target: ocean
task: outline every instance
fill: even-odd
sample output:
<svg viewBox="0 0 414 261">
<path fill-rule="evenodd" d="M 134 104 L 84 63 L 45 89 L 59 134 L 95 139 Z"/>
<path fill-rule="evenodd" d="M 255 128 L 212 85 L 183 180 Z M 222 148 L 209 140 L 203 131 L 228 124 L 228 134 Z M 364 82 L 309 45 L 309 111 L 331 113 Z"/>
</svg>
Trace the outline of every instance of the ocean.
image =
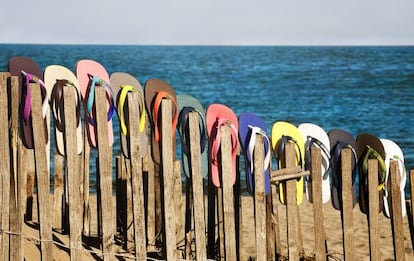
<svg viewBox="0 0 414 261">
<path fill-rule="evenodd" d="M 341 47 L 239 46 L 148 46 L 64 45 L 26 45 L 0 44 L 0 71 L 6 71 L 8 60 L 14 56 L 28 56 L 37 62 L 43 70 L 47 65 L 58 64 L 73 70 L 76 62 L 82 59 L 96 60 L 106 68 L 109 74 L 116 72 L 126 72 L 136 77 L 142 85 L 150 78 L 159 78 L 169 83 L 177 94 L 189 94 L 198 99 L 206 109 L 209 104 L 220 103 L 227 105 L 238 115 L 243 112 L 254 112 L 264 119 L 270 132 L 273 123 L 280 120 L 289 121 L 296 125 L 307 122 L 317 124 L 327 131 L 334 128 L 344 129 L 356 137 L 359 133 L 367 132 L 382 138 L 392 139 L 403 149 L 407 171 L 414 168 L 414 81 L 414 47 L 376 47 L 372 46 L 356 47 Z M 119 127 L 115 119 L 114 124 L 116 141 L 113 150 L 113 155 L 120 155 Z M 242 169 L 242 180 L 245 173 Z"/>
</svg>

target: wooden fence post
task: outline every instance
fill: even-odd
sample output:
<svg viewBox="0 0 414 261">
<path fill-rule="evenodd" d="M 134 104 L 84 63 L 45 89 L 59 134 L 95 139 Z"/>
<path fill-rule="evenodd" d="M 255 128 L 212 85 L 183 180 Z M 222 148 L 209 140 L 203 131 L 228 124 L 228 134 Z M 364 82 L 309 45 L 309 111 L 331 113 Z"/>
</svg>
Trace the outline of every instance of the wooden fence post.
<svg viewBox="0 0 414 261">
<path fill-rule="evenodd" d="M 343 236 L 343 240 L 344 254 L 345 260 L 355 260 L 354 242 L 353 233 L 353 201 L 352 178 L 352 157 L 351 159 L 352 153 L 349 148 L 344 148 L 341 153 L 342 183 L 342 216 Z"/>
<path fill-rule="evenodd" d="M 262 136 L 256 134 L 256 141 L 255 145 L 253 158 L 254 162 L 254 173 L 252 173 L 254 176 L 254 202 L 255 224 L 256 250 L 256 260 L 267 260 L 267 245 L 264 243 L 267 242 L 266 231 L 266 201 L 265 192 L 264 161 L 264 142 Z"/>
<path fill-rule="evenodd" d="M 112 151 L 108 141 L 107 113 L 106 94 L 105 88 L 100 87 L 95 89 L 95 97 L 96 123 L 97 132 L 98 162 L 99 169 L 98 170 L 99 179 L 100 199 L 99 205 L 101 210 L 102 232 L 102 248 L 104 260 L 109 260 L 113 259 L 113 255 L 111 254 L 114 241 L 113 237 L 116 230 L 113 221 L 113 209 L 112 186 Z"/>
<path fill-rule="evenodd" d="M 10 140 L 11 148 L 10 154 L 12 158 L 11 172 L 13 181 L 10 187 L 15 193 L 11 193 L 12 199 L 10 203 L 11 210 L 10 211 L 10 216 L 15 217 L 10 219 L 10 230 L 17 233 L 10 237 L 10 260 L 14 260 L 23 261 L 24 257 L 24 252 L 22 231 L 24 220 L 23 200 L 25 193 L 25 174 L 21 171 L 18 163 L 19 147 L 21 143 L 18 132 L 18 110 L 19 106 L 18 81 L 18 76 L 12 76 L 8 78 L 8 91 L 10 99 Z"/>
<path fill-rule="evenodd" d="M 195 234 L 196 250 L 196 254 L 197 260 L 207 260 L 206 251 L 206 239 L 205 230 L 206 228 L 204 216 L 205 211 L 204 208 L 204 204 L 203 181 L 201 171 L 201 162 L 200 139 L 200 135 L 198 117 L 198 113 L 191 112 L 189 115 L 190 148 L 191 168 L 192 196 L 194 204 L 194 226 Z"/>
<path fill-rule="evenodd" d="M 50 179 L 47 160 L 44 120 L 42 116 L 42 101 L 41 88 L 39 84 L 35 83 L 30 85 L 32 97 L 32 110 L 31 110 L 33 129 L 33 136 L 35 156 L 35 165 L 37 181 L 37 186 L 38 216 L 40 229 L 41 251 L 42 260 L 53 260 L 53 242 L 50 209 Z"/>
<path fill-rule="evenodd" d="M 70 256 L 71 260 L 79 260 L 81 256 L 82 238 L 81 239 L 82 227 L 77 224 L 81 224 L 82 216 L 82 212 L 80 178 L 78 174 L 78 158 L 76 146 L 73 144 L 77 144 L 76 125 L 76 116 L 75 105 L 73 102 L 75 99 L 75 94 L 71 89 L 66 88 L 63 90 L 64 102 L 65 150 L 67 173 L 69 211 L 69 217 L 71 225 L 69 224 L 70 235 L 69 239 L 70 251 Z"/>
<path fill-rule="evenodd" d="M 1 244 L 0 253 L 5 260 L 9 259 L 10 235 L 5 232 L 10 230 L 10 201 L 11 197 L 10 192 L 15 190 L 10 190 L 10 183 L 11 179 L 10 172 L 10 156 L 9 137 L 8 110 L 7 79 L 10 75 L 7 73 L 0 73 L 0 91 L 3 93 L 0 96 L 0 144 L 0 183 L 1 187 L 0 204 L 1 208 L 0 215 L 1 219 L 0 221 L 1 227 L 0 240 Z"/>
<path fill-rule="evenodd" d="M 291 179 L 286 181 L 286 197 L 287 209 L 288 245 L 289 260 L 299 260 L 298 239 L 298 228 L 299 224 L 297 210 L 298 212 L 297 201 L 296 180 Z M 285 167 L 288 168 L 296 166 L 296 154 L 295 145 L 292 143 L 286 143 L 285 152 Z"/>
<path fill-rule="evenodd" d="M 404 237 L 403 222 L 401 201 L 400 180 L 399 165 L 397 160 L 391 160 L 390 163 L 390 173 L 389 173 L 391 181 L 391 188 L 392 210 L 392 225 L 393 235 L 394 253 L 394 257 L 396 261 L 405 260 L 404 243 Z"/>
<path fill-rule="evenodd" d="M 378 260 L 378 228 L 379 230 L 378 221 L 379 202 L 378 185 L 378 160 L 374 159 L 368 159 L 368 183 L 369 209 L 368 213 L 369 229 L 370 256 L 372 261 Z"/>
<path fill-rule="evenodd" d="M 221 138 L 221 166 L 222 180 L 223 202 L 223 215 L 224 229 L 225 251 L 225 260 L 229 261 L 236 260 L 236 241 L 235 230 L 234 207 L 234 200 L 232 180 L 232 167 L 231 150 L 232 148 L 230 132 L 230 126 L 221 126 L 220 131 L 222 135 Z"/>
<path fill-rule="evenodd" d="M 315 247 L 315 260 L 326 260 L 325 245 L 325 235 L 324 220 L 322 204 L 322 174 L 321 163 L 322 159 L 321 154 L 321 150 L 317 148 L 313 148 L 311 151 L 311 160 L 312 158 L 311 167 L 311 182 L 312 188 L 313 210 L 314 225 Z"/>
<path fill-rule="evenodd" d="M 128 107 L 129 119 L 128 126 L 130 142 L 130 156 L 132 196 L 132 206 L 134 230 L 135 254 L 135 258 L 138 260 L 146 260 L 147 257 L 146 252 L 146 240 L 145 217 L 144 195 L 143 182 L 142 161 L 142 157 L 140 156 L 139 149 L 138 129 L 139 123 L 138 114 L 139 116 L 138 107 L 138 99 L 136 94 L 130 93 L 128 96 Z"/>
<path fill-rule="evenodd" d="M 164 99 L 161 103 L 162 130 L 161 134 L 162 158 L 162 171 L 164 198 L 164 222 L 165 232 L 166 256 L 167 260 L 176 260 L 176 236 L 175 213 L 173 194 L 174 187 L 173 186 L 174 173 L 173 158 L 173 148 L 172 139 L 175 138 L 171 136 L 172 130 L 172 104 L 170 100 Z"/>
</svg>

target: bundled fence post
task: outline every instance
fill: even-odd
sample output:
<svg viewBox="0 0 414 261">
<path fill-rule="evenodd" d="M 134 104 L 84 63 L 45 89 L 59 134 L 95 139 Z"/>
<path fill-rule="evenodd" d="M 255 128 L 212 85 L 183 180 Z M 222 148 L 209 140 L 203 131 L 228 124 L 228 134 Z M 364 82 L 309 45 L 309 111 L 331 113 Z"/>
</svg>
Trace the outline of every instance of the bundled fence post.
<svg viewBox="0 0 414 261">
<path fill-rule="evenodd" d="M 204 208 L 204 204 L 203 181 L 201 171 L 201 166 L 200 135 L 199 129 L 198 114 L 192 111 L 189 115 L 190 148 L 191 168 L 192 196 L 194 204 L 194 226 L 195 234 L 196 252 L 197 260 L 206 260 L 206 245 L 205 228 L 206 228 L 204 216 L 205 211 Z"/>
<path fill-rule="evenodd" d="M 234 211 L 234 200 L 232 183 L 231 178 L 232 169 L 231 148 L 230 126 L 224 126 L 226 125 L 220 127 L 221 137 L 221 164 L 223 200 L 223 213 L 225 249 L 225 260 L 229 261 L 236 260 L 236 246 Z"/>
<path fill-rule="evenodd" d="M 299 260 L 298 237 L 298 228 L 299 224 L 298 219 L 297 195 L 296 186 L 296 180 L 291 179 L 286 181 L 286 196 L 287 208 L 288 246 L 289 260 Z M 288 168 L 296 166 L 296 156 L 295 145 L 292 143 L 286 143 L 285 152 L 285 167 Z"/>
<path fill-rule="evenodd" d="M 67 171 L 68 196 L 69 208 L 69 217 L 71 225 L 69 224 L 70 235 L 69 239 L 70 251 L 70 256 L 71 260 L 79 260 L 81 256 L 82 238 L 81 239 L 82 227 L 77 224 L 81 224 L 82 214 L 80 178 L 78 174 L 78 158 L 76 146 L 73 144 L 77 144 L 76 125 L 76 116 L 75 105 L 73 102 L 75 99 L 75 93 L 67 88 L 63 89 L 64 103 L 64 111 L 65 151 Z"/>
<path fill-rule="evenodd" d="M 321 163 L 322 159 L 321 154 L 321 150 L 318 148 L 313 148 L 311 152 L 311 160 L 312 158 L 311 167 L 311 180 L 312 188 L 313 210 L 314 225 L 315 247 L 315 260 L 326 260 L 325 245 L 325 235 L 324 220 L 322 204 L 322 176 Z"/>
<path fill-rule="evenodd" d="M 394 257 L 396 261 L 405 260 L 404 243 L 404 237 L 403 222 L 401 201 L 400 180 L 399 165 L 397 160 L 391 160 L 390 163 L 390 173 L 389 173 L 391 181 L 391 189 L 392 211 L 392 227 L 393 235 L 394 253 Z"/>
<path fill-rule="evenodd" d="M 53 213 L 54 219 L 53 224 L 54 228 L 62 230 L 66 229 L 66 222 L 63 222 L 64 218 L 63 216 L 64 200 L 64 157 L 57 153 L 57 149 L 55 146 L 54 163 L 54 168 L 53 172 L 54 182 L 54 209 Z M 67 221 L 67 219 L 64 220 Z"/>
<path fill-rule="evenodd" d="M 266 231 L 266 199 L 265 195 L 264 162 L 264 147 L 263 136 L 256 134 L 256 140 L 253 157 L 254 159 L 254 197 L 255 228 L 256 246 L 256 260 L 267 260 L 267 245 L 264 243 L 267 242 Z"/>
<path fill-rule="evenodd" d="M 378 260 L 378 228 L 379 230 L 378 221 L 379 202 L 378 193 L 378 160 L 374 159 L 369 159 L 368 164 L 368 177 L 369 209 L 368 213 L 369 223 L 369 232 L 370 254 L 371 260 Z"/>
<path fill-rule="evenodd" d="M 133 106 L 139 103 L 136 94 L 130 93 L 128 96 L 128 111 L 129 119 L 128 126 L 130 142 L 130 157 L 132 197 L 133 222 L 134 226 L 135 258 L 138 260 L 146 260 L 147 257 L 146 252 L 146 242 L 145 215 L 144 196 L 143 181 L 142 162 L 142 158 L 139 153 L 138 126 L 139 126 L 138 111 L 138 106 Z"/>
<path fill-rule="evenodd" d="M 12 158 L 11 163 L 11 175 L 12 181 L 10 188 L 15 192 L 11 193 L 10 212 L 10 216 L 15 218 L 10 218 L 10 230 L 16 233 L 16 235 L 11 235 L 10 240 L 10 260 L 24 260 L 24 252 L 22 231 L 24 220 L 23 200 L 25 192 L 25 174 L 20 170 L 18 162 L 18 151 L 21 144 L 18 135 L 18 106 L 19 102 L 18 85 L 18 76 L 12 76 L 8 78 L 8 92 L 10 99 L 10 143 L 10 154 Z"/>
<path fill-rule="evenodd" d="M 146 165 L 147 169 L 146 171 L 147 177 L 147 242 L 147 249 L 149 252 L 155 250 L 156 233 L 155 226 L 156 219 L 155 192 L 155 175 L 154 164 L 151 157 L 151 153 L 147 153 L 144 159 L 144 168 Z M 147 151 L 150 152 L 151 150 L 150 145 L 148 145 Z"/>
<path fill-rule="evenodd" d="M 344 148 L 341 153 L 342 185 L 342 215 L 343 237 L 343 242 L 344 254 L 345 260 L 355 260 L 354 252 L 353 225 L 353 202 L 352 179 L 352 157 L 352 151 L 348 148 Z"/>
<path fill-rule="evenodd" d="M 107 115 L 106 92 L 105 88 L 95 88 L 95 101 L 96 117 L 97 131 L 98 139 L 97 137 L 98 156 L 98 163 L 99 167 L 98 172 L 99 177 L 100 201 L 99 203 L 102 217 L 101 216 L 102 245 L 102 249 L 104 257 L 104 260 L 110 260 L 113 256 L 111 253 L 112 246 L 114 242 L 113 237 L 116 231 L 113 219 L 113 209 L 112 186 L 112 152 L 108 140 Z"/>
<path fill-rule="evenodd" d="M 173 146 L 171 134 L 172 132 L 171 128 L 172 116 L 172 105 L 170 100 L 165 99 L 161 102 L 162 122 L 161 143 L 162 149 L 162 171 L 164 199 L 164 220 L 165 234 L 166 256 L 167 260 L 176 260 L 176 236 L 175 213 L 173 193 L 174 188 L 173 185 L 174 174 L 173 157 Z"/>
<path fill-rule="evenodd" d="M 87 124 L 84 124 L 83 132 L 82 136 L 84 137 L 83 158 L 82 156 L 83 161 L 81 165 L 81 173 L 83 173 L 83 207 L 84 211 L 83 220 L 83 235 L 90 236 L 91 232 L 90 230 L 91 226 L 91 212 L 89 200 L 89 192 L 90 188 L 89 187 L 90 183 L 89 179 L 90 175 L 89 162 L 90 164 L 90 147 L 88 139 L 87 128 L 88 128 Z"/>
<path fill-rule="evenodd" d="M 11 179 L 10 172 L 10 158 L 9 137 L 8 110 L 7 79 L 10 75 L 7 73 L 0 73 L 0 90 L 3 95 L 0 95 L 0 142 L 0 180 L 1 190 L 0 201 L 1 211 L 0 215 L 1 219 L 0 221 L 1 227 L 0 240 L 1 244 L 0 253 L 3 259 L 7 260 L 9 257 L 10 235 L 4 232 L 9 231 L 9 227 L 10 207 L 9 209 L 11 195 L 10 184 Z"/>
<path fill-rule="evenodd" d="M 42 105 L 41 88 L 39 84 L 35 83 L 30 85 L 32 97 L 32 109 L 31 113 L 32 117 L 34 144 L 35 165 L 37 181 L 37 198 L 38 206 L 41 246 L 41 252 L 42 260 L 53 260 L 53 242 L 50 209 L 49 195 L 50 191 L 49 171 L 48 169 L 46 148 L 44 120 L 42 116 Z"/>
</svg>

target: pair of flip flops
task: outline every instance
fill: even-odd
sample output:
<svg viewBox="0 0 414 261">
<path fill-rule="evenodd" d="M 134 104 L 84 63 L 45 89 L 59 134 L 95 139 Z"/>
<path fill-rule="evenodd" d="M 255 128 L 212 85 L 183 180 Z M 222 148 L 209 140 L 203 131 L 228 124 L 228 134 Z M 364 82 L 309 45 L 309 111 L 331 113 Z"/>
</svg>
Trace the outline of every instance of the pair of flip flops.
<svg viewBox="0 0 414 261">
<path fill-rule="evenodd" d="M 367 213 L 368 203 L 368 159 L 374 159 L 378 160 L 378 177 L 379 207 L 379 211 L 383 211 L 386 217 L 391 217 L 392 212 L 390 208 L 391 204 L 391 199 L 390 195 L 391 191 L 390 180 L 390 160 L 397 160 L 398 164 L 398 173 L 400 176 L 400 182 L 399 186 L 401 194 L 401 203 L 402 215 L 405 216 L 406 214 L 405 197 L 406 171 L 404 163 L 404 156 L 400 147 L 394 142 L 388 139 L 381 139 L 369 133 L 360 133 L 357 138 L 357 152 L 359 159 L 360 195 L 360 208 L 363 213 Z"/>
<path fill-rule="evenodd" d="M 200 135 L 200 143 L 201 173 L 204 178 L 206 177 L 208 172 L 207 143 L 208 139 L 206 126 L 205 111 L 201 103 L 194 97 L 189 95 L 180 94 L 177 95 L 177 99 L 179 114 L 178 118 L 177 129 L 179 134 L 181 145 L 182 156 L 181 158 L 183 171 L 187 178 L 191 178 L 191 161 L 190 140 L 189 113 L 196 113 L 198 116 L 198 128 Z"/>
<path fill-rule="evenodd" d="M 383 204 L 385 186 L 386 172 L 387 172 L 385 162 L 385 150 L 383 145 L 380 139 L 375 136 L 371 134 L 366 133 L 362 133 L 357 136 L 356 143 L 356 150 L 358 157 L 359 183 L 359 204 L 361 212 L 367 214 L 369 205 L 368 198 L 368 163 L 369 159 L 376 159 L 378 162 L 378 182 L 379 204 L 379 211 L 383 210 Z"/>
<path fill-rule="evenodd" d="M 284 157 L 285 145 L 288 143 L 293 143 L 295 146 L 295 151 L 296 157 L 295 164 L 303 169 L 304 165 L 305 149 L 304 145 L 305 145 L 302 135 L 298 128 L 294 125 L 288 122 L 282 121 L 278 121 L 273 124 L 272 128 L 271 137 L 271 141 L 274 154 L 276 159 L 278 163 L 278 168 L 281 169 L 286 167 Z M 296 180 L 296 188 L 297 192 L 296 199 L 297 205 L 301 204 L 303 200 L 304 188 L 304 178 L 302 177 Z M 286 182 L 280 182 L 279 187 L 279 197 L 282 204 L 286 204 Z"/>
<path fill-rule="evenodd" d="M 75 68 L 77 78 L 79 83 L 79 87 L 83 103 L 84 103 L 85 117 L 85 121 L 88 125 L 88 140 L 91 147 L 96 148 L 97 144 L 97 134 L 95 108 L 95 90 L 97 87 L 101 88 L 105 88 L 106 93 L 107 127 L 109 145 L 112 146 L 114 141 L 112 119 L 115 110 L 114 95 L 110 84 L 109 76 L 105 68 L 98 62 L 91 60 L 81 60 L 76 63 Z"/>
<path fill-rule="evenodd" d="M 264 179 L 265 195 L 269 194 L 271 190 L 270 179 L 270 172 L 269 168 L 271 157 L 271 145 L 267 134 L 267 130 L 266 123 L 257 115 L 253 113 L 247 112 L 239 114 L 239 134 L 241 146 L 243 149 L 243 151 L 245 166 L 247 189 L 250 194 L 254 194 L 255 190 L 255 180 L 254 175 L 264 175 Z M 263 172 L 258 173 L 254 173 L 254 153 L 256 138 L 257 134 L 263 137 L 264 149 L 264 156 L 263 161 L 264 168 Z"/>
<path fill-rule="evenodd" d="M 330 168 L 330 141 L 328 136 L 324 129 L 317 125 L 312 123 L 303 123 L 298 126 L 298 128 L 305 142 L 305 169 L 310 171 L 311 167 L 311 151 L 314 147 L 320 149 L 322 161 L 321 162 L 322 188 L 322 203 L 326 203 L 329 202 L 331 196 L 330 189 L 330 178 L 329 174 Z M 305 178 L 305 190 L 307 198 L 310 202 L 313 202 L 312 183 L 312 178 L 309 176 Z"/>
<path fill-rule="evenodd" d="M 161 164 L 161 156 L 160 154 L 161 150 L 160 146 L 163 135 L 170 135 L 172 139 L 173 147 L 173 151 L 177 150 L 176 149 L 175 133 L 177 124 L 179 111 L 178 112 L 177 98 L 175 92 L 171 86 L 163 80 L 153 78 L 148 80 L 145 84 L 144 90 L 145 104 L 150 121 L 151 125 L 151 153 L 154 163 L 158 165 Z M 161 103 L 165 99 L 171 100 L 172 106 L 172 111 L 171 134 L 162 134 L 161 121 L 162 116 L 161 113 Z M 176 160 L 176 155 L 177 154 L 173 153 L 173 160 Z"/>
<path fill-rule="evenodd" d="M 356 151 L 356 141 L 353 135 L 345 130 L 339 129 L 333 129 L 328 132 L 329 141 L 330 143 L 331 165 L 331 199 L 333 207 L 338 210 L 342 210 L 342 166 L 341 168 L 342 151 L 344 148 L 348 148 L 352 151 L 351 162 L 352 177 L 353 207 L 357 202 L 358 197 L 357 194 L 357 183 L 356 183 L 358 164 L 358 157 Z"/>
<path fill-rule="evenodd" d="M 128 123 L 130 118 L 128 111 L 129 106 L 138 106 L 138 126 L 135 127 L 138 129 L 137 136 L 139 147 L 139 156 L 143 158 L 147 152 L 147 130 L 148 122 L 145 107 L 145 101 L 142 87 L 138 80 L 133 76 L 127 73 L 117 72 L 111 74 L 110 79 L 110 83 L 116 98 L 117 110 L 120 128 L 121 146 L 122 153 L 126 158 L 130 158 L 130 132 Z M 127 99 L 129 92 L 138 96 L 138 104 L 129 104 Z"/>
<path fill-rule="evenodd" d="M 391 160 L 396 160 L 398 163 L 398 170 L 400 177 L 400 182 L 399 186 L 401 194 L 401 200 L 402 214 L 403 218 L 406 214 L 405 195 L 405 187 L 407 179 L 406 171 L 403 152 L 399 146 L 394 141 L 387 139 L 380 139 L 384 148 L 385 152 L 385 164 L 386 168 L 385 181 L 385 187 L 383 199 L 384 205 L 384 213 L 386 217 L 390 218 L 392 213 L 391 206 L 391 201 L 390 192 L 391 188 L 390 183 L 390 164 Z"/>
<path fill-rule="evenodd" d="M 49 146 L 49 139 L 48 124 L 46 124 L 46 118 L 49 108 L 49 97 L 46 85 L 43 81 L 43 74 L 39 65 L 29 57 L 17 56 L 11 58 L 8 63 L 8 70 L 12 76 L 17 76 L 19 83 L 19 94 L 20 106 L 19 110 L 21 116 L 20 121 L 21 132 L 23 143 L 27 149 L 34 149 L 33 136 L 33 132 L 31 118 L 31 112 L 32 108 L 31 103 L 31 92 L 30 83 L 37 83 L 40 85 L 43 100 L 42 105 L 42 115 L 45 120 L 45 137 L 46 145 Z"/>
<path fill-rule="evenodd" d="M 60 65 L 50 65 L 46 67 L 44 74 L 45 84 L 49 94 L 50 94 L 50 101 L 54 120 L 55 132 L 55 138 L 58 154 L 65 155 L 64 135 L 64 125 L 65 117 L 64 112 L 63 93 L 64 89 L 73 91 L 75 99 L 73 103 L 76 107 L 76 123 L 77 149 L 77 153 L 81 155 L 83 148 L 83 144 L 81 122 L 81 117 L 80 113 L 81 109 L 81 104 L 79 90 L 79 83 L 76 77 L 72 71 L 65 67 Z"/>
<path fill-rule="evenodd" d="M 221 104 L 212 104 L 207 108 L 206 115 L 206 124 L 209 140 L 210 175 L 212 184 L 216 187 L 222 187 L 222 174 L 231 175 L 231 179 L 233 186 L 236 181 L 236 160 L 239 147 L 238 146 L 238 131 L 239 125 L 237 117 L 231 109 L 225 105 Z M 228 126 L 230 130 L 231 144 L 231 173 L 221 173 L 221 134 L 221 126 Z"/>
</svg>

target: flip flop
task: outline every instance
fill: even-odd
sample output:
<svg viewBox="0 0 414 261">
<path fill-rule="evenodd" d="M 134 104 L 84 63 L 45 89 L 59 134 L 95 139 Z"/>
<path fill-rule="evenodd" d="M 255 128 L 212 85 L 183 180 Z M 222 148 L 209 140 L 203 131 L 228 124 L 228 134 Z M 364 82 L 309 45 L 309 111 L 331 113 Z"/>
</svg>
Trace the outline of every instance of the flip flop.
<svg viewBox="0 0 414 261">
<path fill-rule="evenodd" d="M 159 117 L 161 113 L 161 101 L 164 99 L 170 99 L 172 102 L 172 122 L 171 133 L 173 144 L 173 151 L 176 151 L 176 147 L 175 134 L 178 117 L 178 110 L 176 98 L 176 95 L 172 87 L 163 80 L 153 78 L 148 80 L 145 84 L 144 91 L 145 102 L 148 115 L 151 121 L 151 151 L 153 160 L 156 164 L 160 164 L 160 151 L 161 131 L 160 127 L 161 123 L 161 118 Z M 173 153 L 173 160 L 176 160 L 176 155 L 177 154 Z"/>
<path fill-rule="evenodd" d="M 232 182 L 234 186 L 236 179 L 236 157 L 238 149 L 238 121 L 237 117 L 232 110 L 228 107 L 224 105 L 220 104 L 212 104 L 207 108 L 206 117 L 206 122 L 207 130 L 209 138 L 209 156 L 211 161 L 210 166 L 211 176 L 211 180 L 214 186 L 221 187 L 221 174 L 220 176 L 221 168 L 221 157 L 220 153 L 221 139 L 221 134 L 220 127 L 224 125 L 230 126 L 230 129 L 232 145 L 231 157 L 232 161 Z"/>
<path fill-rule="evenodd" d="M 123 154 L 126 158 L 130 158 L 129 153 L 129 142 L 130 142 L 127 122 L 129 121 L 127 95 L 129 92 L 136 93 L 139 98 L 138 104 L 134 104 L 134 106 L 138 106 L 139 110 L 139 126 L 137 126 L 138 130 L 139 149 L 139 153 L 141 157 L 145 157 L 147 150 L 147 138 L 146 134 L 147 126 L 148 122 L 146 118 L 145 103 L 142 87 L 138 80 L 133 76 L 129 74 L 120 72 L 116 72 L 111 74 L 110 79 L 111 86 L 116 97 L 117 110 L 118 116 L 120 123 L 120 127 L 121 147 Z"/>
<path fill-rule="evenodd" d="M 80 60 L 75 64 L 76 73 L 79 83 L 81 95 L 84 103 L 85 113 L 86 115 L 85 120 L 88 124 L 88 139 L 91 147 L 96 148 L 97 144 L 96 134 L 95 115 L 94 105 L 95 103 L 95 90 L 96 86 L 104 87 L 107 94 L 107 117 L 108 139 L 109 144 L 111 147 L 114 141 L 112 122 L 112 118 L 114 111 L 114 106 L 113 93 L 109 83 L 109 77 L 105 68 L 97 62 L 92 60 Z"/>
<path fill-rule="evenodd" d="M 241 113 L 239 116 L 239 132 L 240 142 L 244 152 L 245 166 L 247 189 L 250 194 L 254 194 L 254 189 L 255 185 L 254 180 L 254 149 L 256 137 L 256 133 L 264 137 L 264 149 L 265 153 L 264 160 L 264 172 L 263 172 L 265 183 L 265 195 L 268 195 L 271 189 L 270 186 L 270 173 L 269 169 L 270 161 L 270 149 L 271 144 L 267 135 L 267 128 L 265 122 L 258 116 L 256 114 L 247 112 L 248 113 Z"/>
<path fill-rule="evenodd" d="M 305 141 L 305 169 L 310 171 L 311 167 L 311 148 L 319 148 L 321 151 L 322 163 L 321 161 L 322 183 L 322 202 L 327 203 L 330 199 L 330 180 L 329 176 L 330 164 L 330 143 L 329 138 L 326 132 L 319 126 L 315 124 L 309 123 L 303 123 L 298 126 L 299 131 L 301 132 L 302 136 Z M 313 202 L 312 193 L 312 181 L 309 175 L 305 180 L 305 190 L 307 198 L 310 202 Z"/>
<path fill-rule="evenodd" d="M 191 166 L 190 157 L 190 145 L 189 122 L 189 118 L 188 116 L 190 112 L 197 112 L 199 116 L 200 143 L 201 159 L 201 170 L 203 178 L 207 177 L 208 172 L 207 145 L 207 133 L 205 123 L 205 111 L 203 107 L 199 101 L 192 96 L 179 94 L 181 95 L 177 95 L 177 101 L 179 114 L 178 119 L 177 129 L 179 134 L 181 143 L 182 159 L 182 164 L 183 170 L 186 176 L 190 179 L 190 164 Z"/>
<path fill-rule="evenodd" d="M 398 168 L 401 179 L 400 182 L 401 200 L 402 214 L 403 218 L 406 214 L 405 193 L 405 187 L 407 179 L 403 153 L 400 147 L 396 143 L 391 140 L 387 139 L 380 139 L 383 145 L 385 152 L 385 160 L 386 170 L 385 185 L 383 201 L 384 203 L 384 213 L 386 217 L 390 218 L 392 209 L 390 209 L 391 204 L 391 200 L 390 193 L 391 193 L 389 173 L 391 159 L 392 160 L 398 160 Z"/>
<path fill-rule="evenodd" d="M 43 81 L 43 74 L 38 64 L 30 58 L 21 56 L 17 56 L 10 59 L 8 65 L 8 70 L 12 76 L 18 76 L 20 91 L 19 89 L 20 99 L 20 111 L 21 115 L 20 119 L 23 141 L 26 148 L 30 149 L 34 149 L 33 139 L 33 135 L 31 119 L 31 92 L 29 86 L 30 83 L 37 82 L 41 86 L 43 103 L 42 108 L 42 114 L 45 121 L 45 135 L 46 145 L 49 146 L 49 134 L 46 122 L 46 117 L 49 107 L 49 97 L 45 83 Z"/>
<path fill-rule="evenodd" d="M 375 136 L 371 134 L 366 133 L 362 133 L 357 136 L 357 144 L 356 151 L 358 156 L 359 178 L 359 199 L 360 209 L 362 213 L 367 213 L 369 204 L 368 199 L 368 159 L 378 159 L 378 178 L 379 186 L 378 184 L 379 200 L 379 211 L 381 212 L 383 209 L 383 196 L 385 188 L 386 167 L 385 162 L 385 152 L 384 147 L 380 139 Z"/>
<path fill-rule="evenodd" d="M 77 149 L 77 153 L 81 155 L 83 148 L 83 144 L 81 123 L 80 114 L 81 109 L 79 89 L 79 84 L 77 79 L 73 72 L 65 67 L 60 65 L 51 65 L 46 67 L 44 74 L 45 84 L 50 95 L 50 101 L 54 119 L 55 127 L 55 137 L 58 154 L 65 155 L 64 136 L 63 137 L 64 129 L 64 117 L 63 88 L 69 88 L 75 92 L 76 117 Z"/>
<path fill-rule="evenodd" d="M 356 176 L 357 178 L 357 165 L 358 159 L 356 151 L 356 141 L 352 134 L 344 130 L 340 129 L 331 129 L 328 133 L 330 143 L 331 163 L 331 171 L 332 175 L 331 188 L 331 199 L 333 207 L 338 210 L 342 210 L 342 178 L 341 155 L 342 149 L 347 148 L 351 149 L 352 153 L 351 161 L 352 177 L 353 204 L 355 206 L 358 198 L 357 195 Z"/>
<path fill-rule="evenodd" d="M 281 163 L 283 163 L 285 143 L 289 142 L 295 144 L 296 156 L 296 164 L 302 168 L 304 167 L 304 161 L 303 163 L 305 149 L 304 148 L 304 143 L 301 132 L 299 130 L 296 126 L 290 123 L 282 121 L 279 121 L 274 123 L 272 127 L 271 138 L 273 151 L 278 162 L 279 169 L 286 167 Z M 303 200 L 304 186 L 304 178 L 302 177 L 296 180 L 297 196 L 297 205 L 301 204 Z M 286 199 L 286 183 L 282 181 L 279 185 L 279 194 L 280 200 L 282 204 L 286 204 L 285 197 Z"/>
</svg>

